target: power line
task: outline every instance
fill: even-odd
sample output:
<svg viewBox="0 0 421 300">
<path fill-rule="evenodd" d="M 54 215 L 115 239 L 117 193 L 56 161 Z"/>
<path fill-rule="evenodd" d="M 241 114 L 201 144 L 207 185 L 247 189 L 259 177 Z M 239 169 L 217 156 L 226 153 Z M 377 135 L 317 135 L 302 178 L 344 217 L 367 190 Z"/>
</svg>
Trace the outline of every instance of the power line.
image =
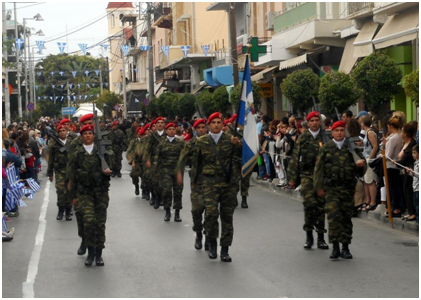
<svg viewBox="0 0 421 300">
<path fill-rule="evenodd" d="M 30 7 L 35 6 L 42 4 L 48 3 L 46 2 L 40 2 L 42 3 L 37 3 L 30 5 L 16 8 L 16 10 L 17 10 Z M 13 9 L 7 9 L 1 11 L 3 12 L 12 11 L 15 9 L 11 8 Z"/>
</svg>

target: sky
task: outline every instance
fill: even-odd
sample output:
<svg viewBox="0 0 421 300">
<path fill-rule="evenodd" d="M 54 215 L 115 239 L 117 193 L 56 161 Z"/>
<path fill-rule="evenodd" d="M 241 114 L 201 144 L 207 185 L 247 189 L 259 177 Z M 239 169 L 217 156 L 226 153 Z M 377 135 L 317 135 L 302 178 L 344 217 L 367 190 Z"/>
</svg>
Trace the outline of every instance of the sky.
<svg viewBox="0 0 421 300">
<path fill-rule="evenodd" d="M 26 26 L 35 28 L 35 32 L 41 29 L 46 36 L 40 36 L 32 34 L 30 38 L 30 46 L 35 48 L 34 52 L 35 60 L 50 54 L 60 54 L 57 42 L 67 42 L 66 54 L 80 50 L 79 43 L 87 44 L 88 47 L 102 41 L 108 37 L 108 21 L 106 15 L 106 8 L 109 2 L 70 2 L 52 1 L 50 2 L 20 2 L 16 3 L 18 23 L 23 24 L 23 19 L 32 18 L 39 13 L 45 21 L 26 20 Z M 103 50 L 99 46 L 87 50 L 92 56 L 97 57 L 101 54 L 105 56 Z M 35 41 L 46 41 L 45 46 L 47 49 L 42 50 L 43 56 L 36 54 L 38 48 Z M 14 19 L 14 4 L 10 2 L 6 4 L 6 10 L 12 10 L 12 19 Z M 79 32 L 71 33 L 79 29 Z M 104 43 L 109 44 L 106 40 Z"/>
</svg>

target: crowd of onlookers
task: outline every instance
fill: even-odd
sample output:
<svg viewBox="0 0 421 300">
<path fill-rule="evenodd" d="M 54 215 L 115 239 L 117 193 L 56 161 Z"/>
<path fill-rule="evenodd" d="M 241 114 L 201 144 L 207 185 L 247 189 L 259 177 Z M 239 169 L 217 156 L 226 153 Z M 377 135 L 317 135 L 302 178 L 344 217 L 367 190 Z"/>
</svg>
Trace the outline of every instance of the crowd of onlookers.
<svg viewBox="0 0 421 300">
<path fill-rule="evenodd" d="M 400 217 L 408 221 L 418 221 L 418 167 L 418 156 L 419 134 L 417 121 L 407 121 L 404 113 L 399 111 L 390 111 L 378 122 L 373 122 L 374 116 L 369 112 L 361 111 L 354 117 L 352 112 L 348 110 L 339 116 L 335 115 L 331 117 L 321 115 L 324 128 L 329 134 L 331 125 L 340 118 L 346 122 L 350 137 L 359 137 L 355 143 L 360 149 L 368 164 L 366 174 L 358 180 L 354 201 L 356 210 L 368 211 L 377 209 L 380 204 L 386 205 L 385 171 L 383 166 L 381 150 L 385 149 L 388 183 L 390 194 L 393 217 Z M 291 188 L 288 184 L 288 166 L 297 138 L 308 128 L 306 119 L 289 114 L 281 119 L 271 119 L 266 115 L 259 114 L 258 118 L 257 131 L 259 135 L 261 150 L 258 162 L 258 180 L 275 182 L 277 187 L 286 189 Z"/>
</svg>

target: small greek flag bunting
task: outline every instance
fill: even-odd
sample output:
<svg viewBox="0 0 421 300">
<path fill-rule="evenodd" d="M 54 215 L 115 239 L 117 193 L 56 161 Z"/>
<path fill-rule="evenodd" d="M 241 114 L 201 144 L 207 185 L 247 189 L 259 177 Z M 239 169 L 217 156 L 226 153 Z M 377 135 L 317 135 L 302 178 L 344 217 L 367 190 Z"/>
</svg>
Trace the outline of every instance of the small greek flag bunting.
<svg viewBox="0 0 421 300">
<path fill-rule="evenodd" d="M 76 77 L 77 73 L 77 71 L 73 71 L 71 72 L 74 78 Z"/>
<path fill-rule="evenodd" d="M 39 184 L 32 178 L 29 178 L 25 180 L 27 181 L 27 182 L 31 188 L 34 192 L 38 192 L 41 188 Z"/>
<path fill-rule="evenodd" d="M 187 58 L 188 53 L 190 48 L 190 46 L 186 45 L 188 46 L 181 46 L 181 48 L 184 54 L 184 58 Z"/>
<path fill-rule="evenodd" d="M 42 72 L 37 72 L 37 76 L 41 76 L 42 74 Z"/>
<path fill-rule="evenodd" d="M 204 53 L 205 57 L 207 57 L 210 47 L 210 45 L 203 45 L 201 46 Z"/>
<path fill-rule="evenodd" d="M 55 72 L 53 71 L 49 73 L 51 74 L 49 75 L 54 76 L 55 74 Z"/>
<path fill-rule="evenodd" d="M 64 52 L 64 50 L 66 46 L 66 43 L 64 42 L 57 42 L 60 52 L 62 55 Z"/>
<path fill-rule="evenodd" d="M 128 45 L 123 45 L 122 44 L 121 49 L 123 52 L 126 57 L 128 55 L 129 47 Z"/>
<path fill-rule="evenodd" d="M 90 72 L 91 71 L 87 70 L 84 72 L 86 76 L 88 76 Z"/>
<path fill-rule="evenodd" d="M 60 76 L 63 76 L 65 74 L 63 73 L 65 72 L 61 71 L 59 72 Z"/>
<path fill-rule="evenodd" d="M 24 43 L 23 39 L 19 39 L 15 38 L 15 43 L 18 50 L 19 51 L 21 51 L 23 43 Z"/>
<path fill-rule="evenodd" d="M 39 100 L 41 100 L 41 97 L 39 96 L 36 98 Z"/>
<path fill-rule="evenodd" d="M 87 44 L 78 44 L 80 48 L 84 55 L 85 53 L 86 55 Z"/>
<path fill-rule="evenodd" d="M 6 172 L 9 184 L 11 185 L 15 183 L 18 179 L 17 180 L 16 169 L 13 162 L 9 167 L 6 168 Z"/>
<path fill-rule="evenodd" d="M 139 103 L 140 102 L 136 97 L 135 99 L 135 103 Z"/>
<path fill-rule="evenodd" d="M 92 83 L 92 87 L 95 87 L 95 83 Z"/>
<path fill-rule="evenodd" d="M 161 49 L 164 53 L 168 60 L 169 56 L 169 46 L 161 46 Z"/>
<path fill-rule="evenodd" d="M 138 71 L 137 67 L 136 69 L 133 70 L 137 73 Z"/>
<path fill-rule="evenodd" d="M 41 55 L 43 48 L 44 50 L 44 43 L 46 42 L 42 41 L 36 41 L 36 45 L 38 46 L 39 52 Z"/>
<path fill-rule="evenodd" d="M 149 50 L 149 46 L 147 45 L 143 45 L 145 46 L 140 46 L 141 51 L 148 51 Z"/>
<path fill-rule="evenodd" d="M 100 70 L 95 70 L 96 76 L 99 76 Z"/>
<path fill-rule="evenodd" d="M 88 82 L 86 85 L 89 89 L 90 87 L 89 83 Z"/>
<path fill-rule="evenodd" d="M 107 51 L 108 48 L 108 44 L 101 44 L 101 47 L 105 50 L 103 51 Z"/>
<path fill-rule="evenodd" d="M 39 86 L 37 85 L 35 85 L 36 92 L 37 91 L 39 90 Z"/>
<path fill-rule="evenodd" d="M 52 85 L 52 89 L 55 89 L 55 85 Z"/>
<path fill-rule="evenodd" d="M 53 97 L 51 96 L 50 95 L 50 100 L 53 101 L 54 101 Z"/>
<path fill-rule="evenodd" d="M 60 85 L 61 89 L 63 89 L 64 85 L 62 85 L 64 84 Z"/>
<path fill-rule="evenodd" d="M 44 96 L 43 99 L 45 100 L 49 97 L 46 96 Z"/>
</svg>

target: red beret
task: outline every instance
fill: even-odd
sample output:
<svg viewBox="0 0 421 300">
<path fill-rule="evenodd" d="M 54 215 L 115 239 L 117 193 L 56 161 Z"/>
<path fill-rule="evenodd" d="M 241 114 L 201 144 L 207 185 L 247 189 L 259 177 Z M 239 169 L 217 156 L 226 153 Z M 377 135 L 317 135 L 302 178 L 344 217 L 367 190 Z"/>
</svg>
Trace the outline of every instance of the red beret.
<svg viewBox="0 0 421 300">
<path fill-rule="evenodd" d="M 178 126 L 174 123 L 168 123 L 165 127 L 165 129 L 169 129 L 167 128 L 172 127 L 176 128 Z"/>
<path fill-rule="evenodd" d="M 138 136 L 142 136 L 145 132 L 145 127 L 143 128 L 139 127 L 136 133 Z"/>
<path fill-rule="evenodd" d="M 94 131 L 94 126 L 95 125 L 89 124 L 84 126 L 80 129 L 79 133 L 81 134 L 85 131 Z"/>
<path fill-rule="evenodd" d="M 151 125 L 151 123 L 146 124 L 144 127 L 143 127 L 145 131 L 148 129 L 150 129 Z"/>
<path fill-rule="evenodd" d="M 59 130 L 66 127 L 65 126 L 60 124 L 58 126 L 57 124 L 56 130 L 57 128 L 57 132 L 61 131 Z"/>
<path fill-rule="evenodd" d="M 237 116 L 237 114 L 235 114 L 231 117 L 230 122 L 232 123 L 236 120 Z"/>
<path fill-rule="evenodd" d="M 221 120 L 223 119 L 223 115 L 219 112 L 214 112 L 216 113 L 211 114 L 208 119 L 207 122 L 209 125 L 211 121 L 216 118 L 220 118 Z"/>
<path fill-rule="evenodd" d="M 164 121 L 164 118 L 162 117 L 157 117 L 154 121 L 155 123 L 159 121 Z"/>
<path fill-rule="evenodd" d="M 94 116 L 94 114 L 90 113 L 91 114 L 87 114 L 81 117 L 79 121 L 81 123 L 82 123 L 88 120 L 92 120 Z"/>
<path fill-rule="evenodd" d="M 114 127 L 112 126 L 119 125 L 119 122 L 118 121 L 114 121 L 111 126 Z"/>
<path fill-rule="evenodd" d="M 307 116 L 306 119 L 308 122 L 311 118 L 315 117 L 318 117 L 320 120 L 320 114 L 316 111 L 312 111 L 314 112 L 310 112 Z"/>
<path fill-rule="evenodd" d="M 196 128 L 198 125 L 203 123 L 204 125 L 206 122 L 206 120 L 204 119 L 200 119 L 196 120 L 197 121 L 193 124 L 193 128 Z"/>
<path fill-rule="evenodd" d="M 139 131 L 143 129 L 142 128 L 140 125 L 138 128 L 137 126 L 136 133 L 137 135 Z"/>
<path fill-rule="evenodd" d="M 71 123 L 71 121 L 69 119 L 65 118 L 61 120 L 59 124 L 62 124 L 60 125 L 67 123 Z"/>
<path fill-rule="evenodd" d="M 343 121 L 338 121 L 334 123 L 331 128 L 332 131 L 338 127 L 344 127 L 344 128 L 346 127 L 346 123 Z"/>
<path fill-rule="evenodd" d="M 156 124 L 156 120 L 152 120 L 154 121 L 151 121 L 150 125 L 151 123 L 151 126 Z"/>
<path fill-rule="evenodd" d="M 223 125 L 226 126 L 228 126 L 226 125 L 232 121 L 229 119 L 225 119 L 227 120 L 223 121 Z"/>
</svg>

